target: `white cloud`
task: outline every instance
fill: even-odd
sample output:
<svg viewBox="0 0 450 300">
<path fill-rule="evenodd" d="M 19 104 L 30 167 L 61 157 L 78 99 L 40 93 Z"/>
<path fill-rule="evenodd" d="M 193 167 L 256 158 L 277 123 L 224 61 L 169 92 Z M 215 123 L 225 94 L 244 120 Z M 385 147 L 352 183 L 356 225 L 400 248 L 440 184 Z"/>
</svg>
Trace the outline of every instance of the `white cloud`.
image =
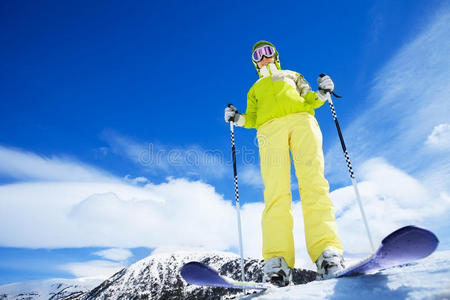
<svg viewBox="0 0 450 300">
<path fill-rule="evenodd" d="M 363 204 L 374 241 L 378 245 L 382 238 L 394 230 L 407 225 L 417 225 L 427 227 L 432 227 L 438 222 L 442 224 L 449 224 L 448 215 L 450 211 L 450 203 L 445 194 L 437 195 L 425 185 L 415 178 L 389 164 L 381 158 L 366 161 L 361 170 L 363 180 L 358 186 L 360 191 Z M 342 236 L 344 247 L 350 253 L 365 253 L 370 249 L 352 185 L 332 192 L 331 196 L 336 208 L 338 226 Z"/>
<path fill-rule="evenodd" d="M 130 250 L 121 248 L 112 248 L 93 253 L 93 254 L 104 258 L 109 260 L 118 261 L 125 261 L 129 258 L 133 256 L 133 254 Z"/>
<path fill-rule="evenodd" d="M 441 124 L 434 127 L 430 135 L 427 137 L 426 144 L 430 147 L 434 149 L 443 150 L 450 150 L 450 124 Z"/>
<path fill-rule="evenodd" d="M 146 178 L 141 176 L 141 177 L 132 178 L 130 175 L 126 175 L 124 179 L 126 181 L 135 185 L 145 184 L 149 183 L 149 180 Z"/>
<path fill-rule="evenodd" d="M 229 231 L 234 214 L 231 204 L 216 193 L 213 187 L 203 182 L 169 178 L 167 182 L 157 185 L 142 179 L 131 180 L 141 184 L 136 186 L 118 178 L 108 177 L 91 167 L 62 159 L 54 160 L 46 160 L 32 153 L 7 149 L 10 160 L 8 166 L 0 165 L 0 171 L 6 174 L 15 174 L 16 167 L 24 157 L 33 168 L 34 182 L 21 182 L 0 185 L 0 242 L 3 246 L 22 247 L 43 247 L 52 248 L 93 246 L 130 248 L 139 246 L 160 247 L 171 245 L 226 249 L 233 246 Z M 37 175 L 56 169 L 53 176 L 43 175 L 43 179 Z M 70 176 L 61 178 L 57 175 L 73 172 Z"/>
<path fill-rule="evenodd" d="M 231 204 L 215 192 L 213 187 L 198 181 L 194 182 L 183 179 L 171 179 L 167 182 L 159 185 L 150 184 L 144 187 L 137 187 L 122 183 L 52 183 L 54 182 L 12 184 L 0 186 L 0 218 L 3 222 L 0 231 L 0 241 L 4 246 L 19 247 L 48 247 L 52 248 L 67 247 L 101 246 L 105 247 L 112 246 L 129 248 L 138 246 L 156 247 L 170 245 L 180 245 L 224 249 L 231 247 L 234 242 L 230 237 L 229 227 L 233 226 L 234 214 Z"/>
<path fill-rule="evenodd" d="M 169 176 L 179 175 L 180 176 L 188 176 L 196 178 L 222 178 L 227 172 L 225 157 L 229 156 L 220 149 L 204 149 L 198 145 L 178 146 L 170 146 L 155 142 L 149 142 L 145 143 L 139 142 L 110 130 L 107 130 L 102 133 L 103 138 L 109 145 L 114 153 L 121 155 L 150 172 L 161 174 L 163 173 Z"/>
<path fill-rule="evenodd" d="M 238 179 L 242 179 L 242 183 L 251 186 L 262 189 L 264 186 L 259 167 L 254 165 L 249 164 L 245 164 L 242 168 L 238 174 Z"/>
<path fill-rule="evenodd" d="M 14 179 L 27 180 L 66 181 L 87 181 L 96 180 L 109 181 L 113 179 L 111 175 L 104 171 L 81 163 L 75 160 L 66 157 L 62 158 L 56 157 L 46 157 L 40 156 L 34 153 L 19 150 L 0 146 L 0 173 Z"/>
<path fill-rule="evenodd" d="M 111 276 L 122 269 L 126 266 L 121 263 L 102 260 L 91 260 L 93 261 L 70 263 L 58 266 L 60 269 L 71 273 L 72 274 L 77 277 L 98 278 L 107 278 Z"/>
</svg>

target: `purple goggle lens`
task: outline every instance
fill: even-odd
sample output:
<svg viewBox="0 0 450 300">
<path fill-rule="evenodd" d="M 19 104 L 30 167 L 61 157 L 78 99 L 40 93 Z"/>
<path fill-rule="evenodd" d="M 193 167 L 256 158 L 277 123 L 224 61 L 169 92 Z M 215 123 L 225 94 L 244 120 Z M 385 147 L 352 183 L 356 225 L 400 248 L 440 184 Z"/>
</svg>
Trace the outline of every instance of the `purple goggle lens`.
<svg viewBox="0 0 450 300">
<path fill-rule="evenodd" d="M 253 61 L 258 62 L 262 60 L 263 56 L 265 56 L 269 58 L 275 55 L 275 51 L 274 47 L 268 45 L 264 45 L 256 49 L 255 50 L 252 55 L 252 57 Z"/>
</svg>

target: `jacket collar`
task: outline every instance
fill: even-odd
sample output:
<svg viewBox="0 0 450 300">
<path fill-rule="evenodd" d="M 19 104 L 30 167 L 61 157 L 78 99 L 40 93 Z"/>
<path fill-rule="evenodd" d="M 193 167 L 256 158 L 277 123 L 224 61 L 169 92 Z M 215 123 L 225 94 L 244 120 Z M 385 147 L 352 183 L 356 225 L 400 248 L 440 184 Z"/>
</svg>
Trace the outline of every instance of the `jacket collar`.
<svg viewBox="0 0 450 300">
<path fill-rule="evenodd" d="M 264 78 L 265 77 L 275 75 L 273 74 L 279 71 L 276 66 L 276 65 L 272 63 L 265 66 L 260 69 L 259 68 L 259 72 L 260 78 Z"/>
</svg>

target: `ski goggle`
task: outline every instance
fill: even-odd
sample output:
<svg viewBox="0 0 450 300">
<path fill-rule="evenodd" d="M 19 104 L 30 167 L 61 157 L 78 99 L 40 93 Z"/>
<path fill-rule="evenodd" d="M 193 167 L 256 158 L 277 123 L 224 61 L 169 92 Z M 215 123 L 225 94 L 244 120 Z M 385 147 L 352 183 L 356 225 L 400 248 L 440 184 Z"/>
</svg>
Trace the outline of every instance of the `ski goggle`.
<svg viewBox="0 0 450 300">
<path fill-rule="evenodd" d="M 275 48 L 269 45 L 265 45 L 255 49 L 255 50 L 252 55 L 252 60 L 255 62 L 260 62 L 263 58 L 265 56 L 269 58 L 274 56 L 276 53 Z"/>
</svg>

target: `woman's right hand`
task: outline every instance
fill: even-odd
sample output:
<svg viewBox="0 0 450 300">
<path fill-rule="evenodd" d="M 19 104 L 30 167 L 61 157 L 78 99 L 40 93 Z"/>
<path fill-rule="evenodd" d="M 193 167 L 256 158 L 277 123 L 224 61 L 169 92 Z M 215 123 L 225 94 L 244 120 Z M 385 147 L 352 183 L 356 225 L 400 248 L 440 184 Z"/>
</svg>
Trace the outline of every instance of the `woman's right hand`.
<svg viewBox="0 0 450 300">
<path fill-rule="evenodd" d="M 226 122 L 228 123 L 231 121 L 235 122 L 236 116 L 237 115 L 239 115 L 237 110 L 236 107 L 231 104 L 229 104 L 225 109 L 225 113 L 224 117 Z"/>
</svg>

